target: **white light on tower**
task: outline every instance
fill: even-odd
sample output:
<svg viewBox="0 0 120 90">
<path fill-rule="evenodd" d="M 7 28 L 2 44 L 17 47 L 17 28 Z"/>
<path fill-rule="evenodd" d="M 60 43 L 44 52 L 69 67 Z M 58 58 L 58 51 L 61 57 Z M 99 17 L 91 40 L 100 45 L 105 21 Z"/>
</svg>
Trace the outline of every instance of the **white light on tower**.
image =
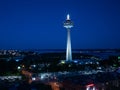
<svg viewBox="0 0 120 90">
<path fill-rule="evenodd" d="M 64 26 L 67 30 L 67 42 L 66 55 L 66 61 L 72 61 L 72 55 L 71 44 L 71 40 L 70 31 L 72 30 L 69 30 L 73 27 L 73 23 L 70 18 L 70 15 L 68 13 L 65 23 L 64 21 Z"/>
<path fill-rule="evenodd" d="M 70 15 L 68 13 L 67 18 L 67 20 L 70 20 Z"/>
</svg>

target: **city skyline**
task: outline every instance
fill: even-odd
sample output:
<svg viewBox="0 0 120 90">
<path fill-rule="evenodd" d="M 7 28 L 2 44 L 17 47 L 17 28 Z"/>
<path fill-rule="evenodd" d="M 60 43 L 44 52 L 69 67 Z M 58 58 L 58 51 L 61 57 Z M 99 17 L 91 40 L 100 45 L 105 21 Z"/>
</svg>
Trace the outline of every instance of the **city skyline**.
<svg viewBox="0 0 120 90">
<path fill-rule="evenodd" d="M 65 18 L 68 13 L 71 15 L 72 19 L 74 22 L 74 27 L 71 32 L 71 42 L 73 49 L 93 49 L 120 48 L 120 39 L 119 35 L 120 31 L 120 9 L 120 1 L 118 0 L 82 0 L 70 0 L 57 0 L 59 1 L 53 0 L 22 0 L 3 0 L 5 1 L 0 1 L 0 49 L 65 49 L 66 47 L 66 31 L 64 27 L 63 26 L 63 22 Z"/>
</svg>

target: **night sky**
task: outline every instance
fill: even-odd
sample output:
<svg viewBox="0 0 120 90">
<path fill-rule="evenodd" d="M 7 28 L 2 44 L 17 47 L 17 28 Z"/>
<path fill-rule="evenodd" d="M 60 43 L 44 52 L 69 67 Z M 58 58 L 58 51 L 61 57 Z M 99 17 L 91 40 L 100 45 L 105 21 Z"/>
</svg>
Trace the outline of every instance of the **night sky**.
<svg viewBox="0 0 120 90">
<path fill-rule="evenodd" d="M 72 49 L 93 49 L 120 48 L 120 0 L 0 0 L 0 49 L 65 49 L 66 47 L 66 40 L 67 34 L 66 30 L 63 26 L 63 22 L 64 22 L 68 13 L 70 14 L 70 19 L 74 22 L 74 26 L 71 30 Z"/>
</svg>

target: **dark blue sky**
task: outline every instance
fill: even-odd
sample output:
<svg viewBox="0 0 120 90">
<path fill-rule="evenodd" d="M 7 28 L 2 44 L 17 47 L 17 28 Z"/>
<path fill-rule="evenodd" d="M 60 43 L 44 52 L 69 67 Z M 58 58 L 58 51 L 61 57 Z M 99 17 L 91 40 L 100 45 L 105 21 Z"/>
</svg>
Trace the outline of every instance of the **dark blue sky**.
<svg viewBox="0 0 120 90">
<path fill-rule="evenodd" d="M 63 22 L 66 18 L 66 15 L 69 13 L 71 16 L 71 18 L 74 23 L 74 28 L 72 28 L 71 33 L 72 44 L 72 48 L 77 49 L 77 48 L 81 49 L 85 49 L 108 48 L 120 48 L 120 0 L 1 0 L 0 3 L 0 49 L 65 49 L 66 47 L 66 30 L 63 26 Z"/>
</svg>

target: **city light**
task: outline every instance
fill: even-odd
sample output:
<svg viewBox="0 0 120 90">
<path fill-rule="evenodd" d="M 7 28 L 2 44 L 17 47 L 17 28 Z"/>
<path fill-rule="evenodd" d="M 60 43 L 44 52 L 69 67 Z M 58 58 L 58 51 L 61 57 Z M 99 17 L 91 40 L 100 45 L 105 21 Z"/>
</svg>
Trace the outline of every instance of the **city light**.
<svg viewBox="0 0 120 90">
<path fill-rule="evenodd" d="M 33 81 L 37 79 L 35 78 L 34 76 L 32 79 Z"/>
<path fill-rule="evenodd" d="M 74 63 L 78 63 L 78 61 L 76 60 L 74 60 Z"/>
<path fill-rule="evenodd" d="M 22 68 L 20 67 L 19 65 L 17 68 L 18 70 Z"/>
<path fill-rule="evenodd" d="M 65 64 L 65 61 L 61 61 L 61 64 Z"/>
<path fill-rule="evenodd" d="M 90 84 L 86 85 L 86 90 L 95 90 L 95 88 L 94 84 Z"/>
<path fill-rule="evenodd" d="M 90 87 L 95 85 L 93 84 L 88 84 L 90 85 L 86 85 L 86 87 Z"/>
</svg>

